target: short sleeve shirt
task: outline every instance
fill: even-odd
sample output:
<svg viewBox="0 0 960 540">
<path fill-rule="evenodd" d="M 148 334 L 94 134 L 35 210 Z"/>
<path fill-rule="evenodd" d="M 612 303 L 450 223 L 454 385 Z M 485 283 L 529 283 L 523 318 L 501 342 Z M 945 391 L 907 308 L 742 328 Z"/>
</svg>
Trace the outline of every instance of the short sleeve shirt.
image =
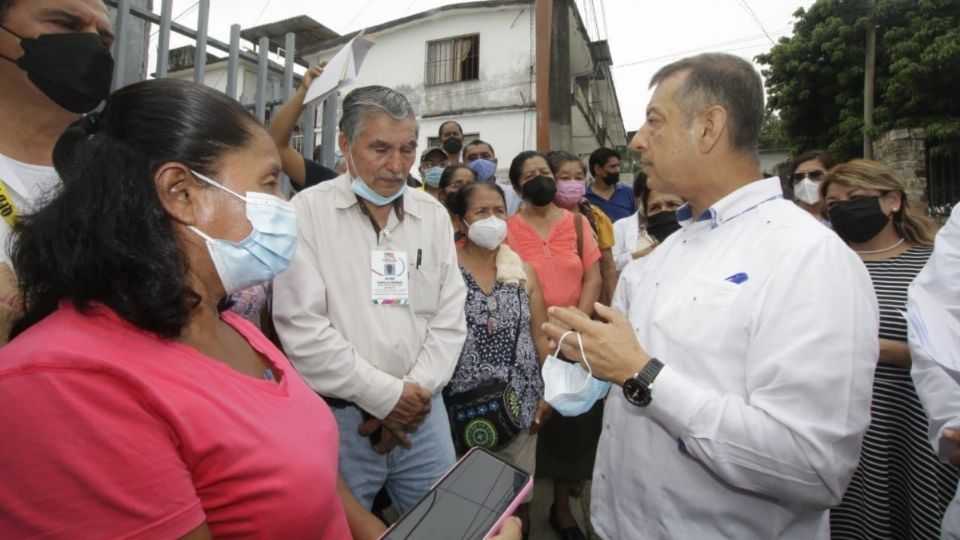
<svg viewBox="0 0 960 540">
<path fill-rule="evenodd" d="M 105 307 L 94 307 L 85 315 L 64 301 L 58 310 L 23 333 L 2 350 L 3 364 L 0 374 L 0 456 L 0 538 L 180 538 L 206 521 L 214 538 L 350 538 L 346 517 L 337 493 L 338 431 L 330 410 L 303 382 L 280 351 L 241 316 L 226 311 L 220 315 L 272 364 L 278 382 L 249 377 L 187 346 L 139 330 Z"/>
<path fill-rule="evenodd" d="M 626 185 L 621 183 L 616 183 L 614 192 L 609 199 L 604 199 L 593 192 L 592 186 L 587 188 L 586 195 L 587 199 L 593 204 L 599 207 L 609 218 L 611 222 L 615 222 L 636 212 L 637 208 L 636 200 L 632 189 Z"/>
<path fill-rule="evenodd" d="M 547 239 L 543 239 L 532 225 L 519 213 L 508 220 L 508 244 L 521 258 L 535 269 L 543 292 L 546 307 L 557 306 L 576 306 L 579 302 L 585 270 L 600 259 L 600 252 L 591 230 L 589 223 L 585 217 L 579 216 L 583 221 L 583 257 L 578 256 L 577 237 L 574 222 L 574 214 L 564 211 L 564 215 L 552 225 Z"/>
</svg>

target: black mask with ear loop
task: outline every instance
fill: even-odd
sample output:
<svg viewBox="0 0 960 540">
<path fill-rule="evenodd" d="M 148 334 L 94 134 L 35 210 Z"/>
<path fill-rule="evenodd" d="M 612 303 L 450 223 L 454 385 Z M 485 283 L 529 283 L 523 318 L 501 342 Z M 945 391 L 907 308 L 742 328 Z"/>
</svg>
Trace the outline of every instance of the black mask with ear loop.
<svg viewBox="0 0 960 540">
<path fill-rule="evenodd" d="M 17 37 L 24 52 L 17 60 L 1 55 L 0 57 L 15 64 L 26 72 L 30 81 L 50 99 L 66 110 L 79 114 L 91 111 L 109 96 L 114 64 L 110 51 L 103 43 L 99 35 L 89 32 L 43 34 L 35 38 L 25 38 L 0 24 L 2 29 Z"/>
</svg>

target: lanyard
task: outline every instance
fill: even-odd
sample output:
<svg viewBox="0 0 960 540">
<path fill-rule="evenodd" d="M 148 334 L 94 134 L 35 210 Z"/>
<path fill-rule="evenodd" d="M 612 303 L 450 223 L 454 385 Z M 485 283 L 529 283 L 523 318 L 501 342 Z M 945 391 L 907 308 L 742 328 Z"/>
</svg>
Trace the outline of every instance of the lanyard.
<svg viewBox="0 0 960 540">
<path fill-rule="evenodd" d="M 379 245 L 379 240 L 381 229 L 376 220 L 368 210 L 359 196 L 357 196 L 357 205 L 359 206 L 360 210 L 369 220 L 374 230 Z M 405 213 L 403 207 L 403 197 L 398 197 L 392 204 L 399 221 L 403 221 Z"/>
<path fill-rule="evenodd" d="M 0 216 L 12 230 L 19 216 L 19 213 L 10 193 L 2 179 L 0 179 Z"/>
</svg>

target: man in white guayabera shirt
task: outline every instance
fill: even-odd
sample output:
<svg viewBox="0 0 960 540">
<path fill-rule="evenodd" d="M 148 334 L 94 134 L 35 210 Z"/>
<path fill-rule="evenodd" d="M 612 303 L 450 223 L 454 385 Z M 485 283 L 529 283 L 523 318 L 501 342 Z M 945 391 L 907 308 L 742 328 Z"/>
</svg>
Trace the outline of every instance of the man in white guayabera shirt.
<svg viewBox="0 0 960 540">
<path fill-rule="evenodd" d="M 348 163 L 348 171 L 337 178 L 301 191 L 295 198 L 300 238 L 291 266 L 274 280 L 273 316 L 277 332 L 290 359 L 312 388 L 328 400 L 340 428 L 339 472 L 355 496 L 369 509 L 380 488 L 384 486 L 401 514 L 413 507 L 456 460 L 449 422 L 440 392 L 451 378 L 466 336 L 465 304 L 466 288 L 459 270 L 448 211 L 434 197 L 421 190 L 407 188 L 407 175 L 416 158 L 418 127 L 413 108 L 402 94 L 379 85 L 355 88 L 343 100 L 338 144 Z"/>
<path fill-rule="evenodd" d="M 52 165 L 52 154 L 55 143 L 67 126 L 98 106 L 109 92 L 113 69 L 109 47 L 113 38 L 105 4 L 100 0 L 0 0 L 0 127 L 0 211 L 0 345 L 5 343 L 13 320 L 19 316 L 19 301 L 9 252 L 12 228 L 19 216 L 32 210 L 44 194 L 58 185 L 59 179 Z"/>
<path fill-rule="evenodd" d="M 911 375 L 929 421 L 928 435 L 934 450 L 944 462 L 960 468 L 960 385 L 956 361 L 960 344 L 956 329 L 960 327 L 960 205 L 953 208 L 950 218 L 937 234 L 932 255 L 909 289 L 908 316 Z M 960 487 L 943 516 L 941 537 L 950 540 L 960 540 Z"/>
<path fill-rule="evenodd" d="M 778 178 L 762 180 L 757 158 L 757 141 L 764 109 L 761 78 L 747 61 L 727 54 L 704 54 L 669 64 L 652 77 L 656 90 L 647 108 L 646 121 L 632 141 L 653 189 L 675 194 L 689 202 L 677 211 L 682 227 L 649 255 L 628 264 L 620 279 L 612 308 L 596 307 L 607 323 L 592 321 L 571 309 L 551 309 L 552 315 L 580 332 L 593 375 L 613 383 L 607 399 L 593 482 L 592 521 L 599 535 L 608 539 L 827 539 L 829 508 L 839 503 L 858 461 L 862 437 L 870 420 L 872 378 L 878 352 L 878 313 L 869 275 L 856 255 L 833 233 L 783 197 Z M 576 338 L 562 342 L 567 358 L 580 358 Z M 546 326 L 555 341 L 563 331 L 559 324 Z"/>
</svg>

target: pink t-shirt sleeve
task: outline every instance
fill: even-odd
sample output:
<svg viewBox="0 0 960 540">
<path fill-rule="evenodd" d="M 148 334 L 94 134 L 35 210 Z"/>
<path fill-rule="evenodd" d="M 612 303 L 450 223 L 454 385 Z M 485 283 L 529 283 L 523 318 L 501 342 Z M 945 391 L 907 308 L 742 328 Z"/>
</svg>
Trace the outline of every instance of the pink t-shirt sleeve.
<svg viewBox="0 0 960 540">
<path fill-rule="evenodd" d="M 589 222 L 587 218 L 581 215 L 580 217 L 583 227 L 583 244 L 582 261 L 584 272 L 593 264 L 600 260 L 601 254 L 597 241 Z"/>
<path fill-rule="evenodd" d="M 106 368 L 48 366 L 40 365 L 6 372 L 0 379 L 0 395 L 4 395 L 4 432 L 0 437 L 0 454 L 6 463 L 17 463 L 17 467 L 1 467 L 0 505 L 5 511 L 0 517 L 0 538 L 34 537 L 43 531 L 52 538 L 178 538 L 204 523 L 205 516 L 188 471 L 178 453 L 178 441 L 137 384 Z"/>
</svg>

